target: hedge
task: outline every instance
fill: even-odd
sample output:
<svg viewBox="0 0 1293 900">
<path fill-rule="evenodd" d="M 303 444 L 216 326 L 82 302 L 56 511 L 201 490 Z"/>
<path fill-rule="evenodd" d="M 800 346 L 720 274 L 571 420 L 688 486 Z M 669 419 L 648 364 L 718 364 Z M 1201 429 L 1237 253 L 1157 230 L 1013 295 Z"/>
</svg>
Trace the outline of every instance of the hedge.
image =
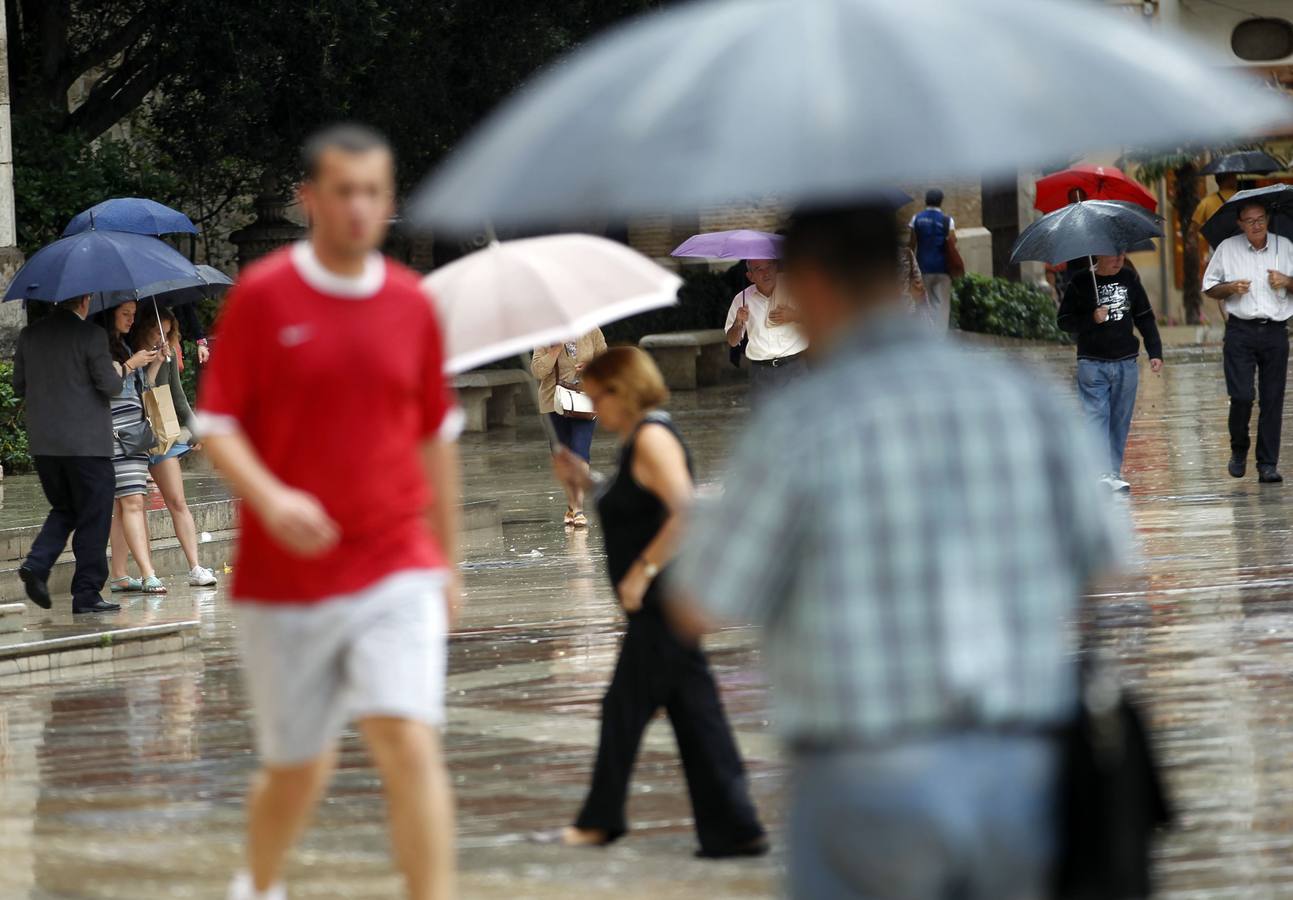
<svg viewBox="0 0 1293 900">
<path fill-rule="evenodd" d="M 28 449 L 27 433 L 24 421 L 22 400 L 15 394 L 12 384 L 13 367 L 11 362 L 3 361 L 0 365 L 0 464 L 6 474 L 29 473 L 33 468 Z"/>
<path fill-rule="evenodd" d="M 1059 342 L 1071 340 L 1057 325 L 1057 306 L 1051 294 L 1040 286 L 975 274 L 968 274 L 954 282 L 951 315 L 952 326 L 963 331 L 1017 338 Z"/>
</svg>

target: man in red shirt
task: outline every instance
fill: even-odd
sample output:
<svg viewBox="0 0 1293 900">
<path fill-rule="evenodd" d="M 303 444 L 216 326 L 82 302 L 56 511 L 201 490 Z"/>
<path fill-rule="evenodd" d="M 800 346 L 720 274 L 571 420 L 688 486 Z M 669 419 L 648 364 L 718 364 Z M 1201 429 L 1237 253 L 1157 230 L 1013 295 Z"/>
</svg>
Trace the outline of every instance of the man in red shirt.
<svg viewBox="0 0 1293 900">
<path fill-rule="evenodd" d="M 417 275 L 378 254 L 393 209 L 395 160 L 383 137 L 360 126 L 340 124 L 308 140 L 300 199 L 311 223 L 309 239 L 249 266 L 228 298 L 198 404 L 205 444 L 213 461 L 244 502 L 233 588 L 239 641 L 262 767 L 249 795 L 248 871 L 238 873 L 229 892 L 230 900 L 278 900 L 287 896 L 280 880 L 286 854 L 304 827 L 333 770 L 336 738 L 347 720 L 355 719 L 385 784 L 394 855 L 413 900 L 446 899 L 454 894 L 453 812 L 437 729 L 442 723 L 446 636 L 457 594 L 458 464 L 456 444 L 461 418 L 442 373 L 441 337 L 430 300 L 420 290 Z"/>
</svg>

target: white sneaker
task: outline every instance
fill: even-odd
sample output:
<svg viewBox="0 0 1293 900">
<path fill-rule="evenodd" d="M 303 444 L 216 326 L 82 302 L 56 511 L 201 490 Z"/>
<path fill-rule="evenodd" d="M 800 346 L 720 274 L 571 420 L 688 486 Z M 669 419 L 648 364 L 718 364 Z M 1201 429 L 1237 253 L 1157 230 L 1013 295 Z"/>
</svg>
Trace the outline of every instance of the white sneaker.
<svg viewBox="0 0 1293 900">
<path fill-rule="evenodd" d="M 228 900 L 287 900 L 286 889 L 282 883 L 278 884 L 263 892 L 256 891 L 250 873 L 244 870 L 236 873 L 230 885 L 226 896 Z"/>
<path fill-rule="evenodd" d="M 212 570 L 200 566 L 196 566 L 189 572 L 189 585 L 196 587 L 208 587 L 217 585 L 217 579 Z"/>
<path fill-rule="evenodd" d="M 1100 476 L 1100 481 L 1113 492 L 1118 493 L 1130 492 L 1130 484 L 1122 479 L 1119 475 L 1108 473 Z"/>
</svg>

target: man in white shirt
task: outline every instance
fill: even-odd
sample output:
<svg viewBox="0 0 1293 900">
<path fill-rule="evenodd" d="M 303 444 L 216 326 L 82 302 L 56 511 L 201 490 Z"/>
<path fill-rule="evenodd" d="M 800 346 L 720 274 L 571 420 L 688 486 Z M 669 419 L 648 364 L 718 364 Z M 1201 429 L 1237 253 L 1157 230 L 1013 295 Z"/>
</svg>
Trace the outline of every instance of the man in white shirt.
<svg viewBox="0 0 1293 900">
<path fill-rule="evenodd" d="M 1245 475 L 1249 445 L 1249 426 L 1254 400 L 1260 404 L 1256 453 L 1260 483 L 1276 483 L 1283 480 L 1277 469 L 1289 353 L 1288 320 L 1293 314 L 1289 290 L 1293 283 L 1293 240 L 1268 233 L 1269 213 L 1261 203 L 1245 204 L 1237 213 L 1241 232 L 1219 243 L 1202 279 L 1205 293 L 1218 301 L 1226 324 L 1223 356 L 1227 390 L 1230 399 L 1229 426 L 1232 454 L 1228 467 L 1229 475 L 1238 478 Z M 1257 377 L 1257 387 L 1254 391 L 1254 373 Z"/>
<path fill-rule="evenodd" d="M 750 363 L 752 400 L 757 403 L 766 393 L 791 383 L 806 374 L 807 369 L 804 354 L 809 344 L 797 326 L 798 312 L 784 288 L 779 286 L 778 269 L 776 260 L 747 260 L 746 268 L 751 285 L 735 296 L 729 309 L 725 326 L 729 345 L 735 347 L 748 338 L 745 354 Z"/>
</svg>

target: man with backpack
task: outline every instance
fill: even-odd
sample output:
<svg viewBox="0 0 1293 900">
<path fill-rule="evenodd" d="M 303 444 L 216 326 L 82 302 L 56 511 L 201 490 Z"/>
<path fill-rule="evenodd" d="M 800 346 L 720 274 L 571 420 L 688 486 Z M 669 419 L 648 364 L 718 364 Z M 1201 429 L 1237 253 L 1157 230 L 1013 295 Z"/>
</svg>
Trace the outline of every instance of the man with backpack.
<svg viewBox="0 0 1293 900">
<path fill-rule="evenodd" d="M 929 317 L 936 329 L 946 331 L 949 322 L 952 280 L 964 274 L 964 267 L 956 245 L 955 220 L 941 209 L 944 198 L 943 190 L 935 188 L 927 191 L 925 196 L 926 208 L 911 219 L 911 247 L 915 252 L 926 290 Z"/>
</svg>

